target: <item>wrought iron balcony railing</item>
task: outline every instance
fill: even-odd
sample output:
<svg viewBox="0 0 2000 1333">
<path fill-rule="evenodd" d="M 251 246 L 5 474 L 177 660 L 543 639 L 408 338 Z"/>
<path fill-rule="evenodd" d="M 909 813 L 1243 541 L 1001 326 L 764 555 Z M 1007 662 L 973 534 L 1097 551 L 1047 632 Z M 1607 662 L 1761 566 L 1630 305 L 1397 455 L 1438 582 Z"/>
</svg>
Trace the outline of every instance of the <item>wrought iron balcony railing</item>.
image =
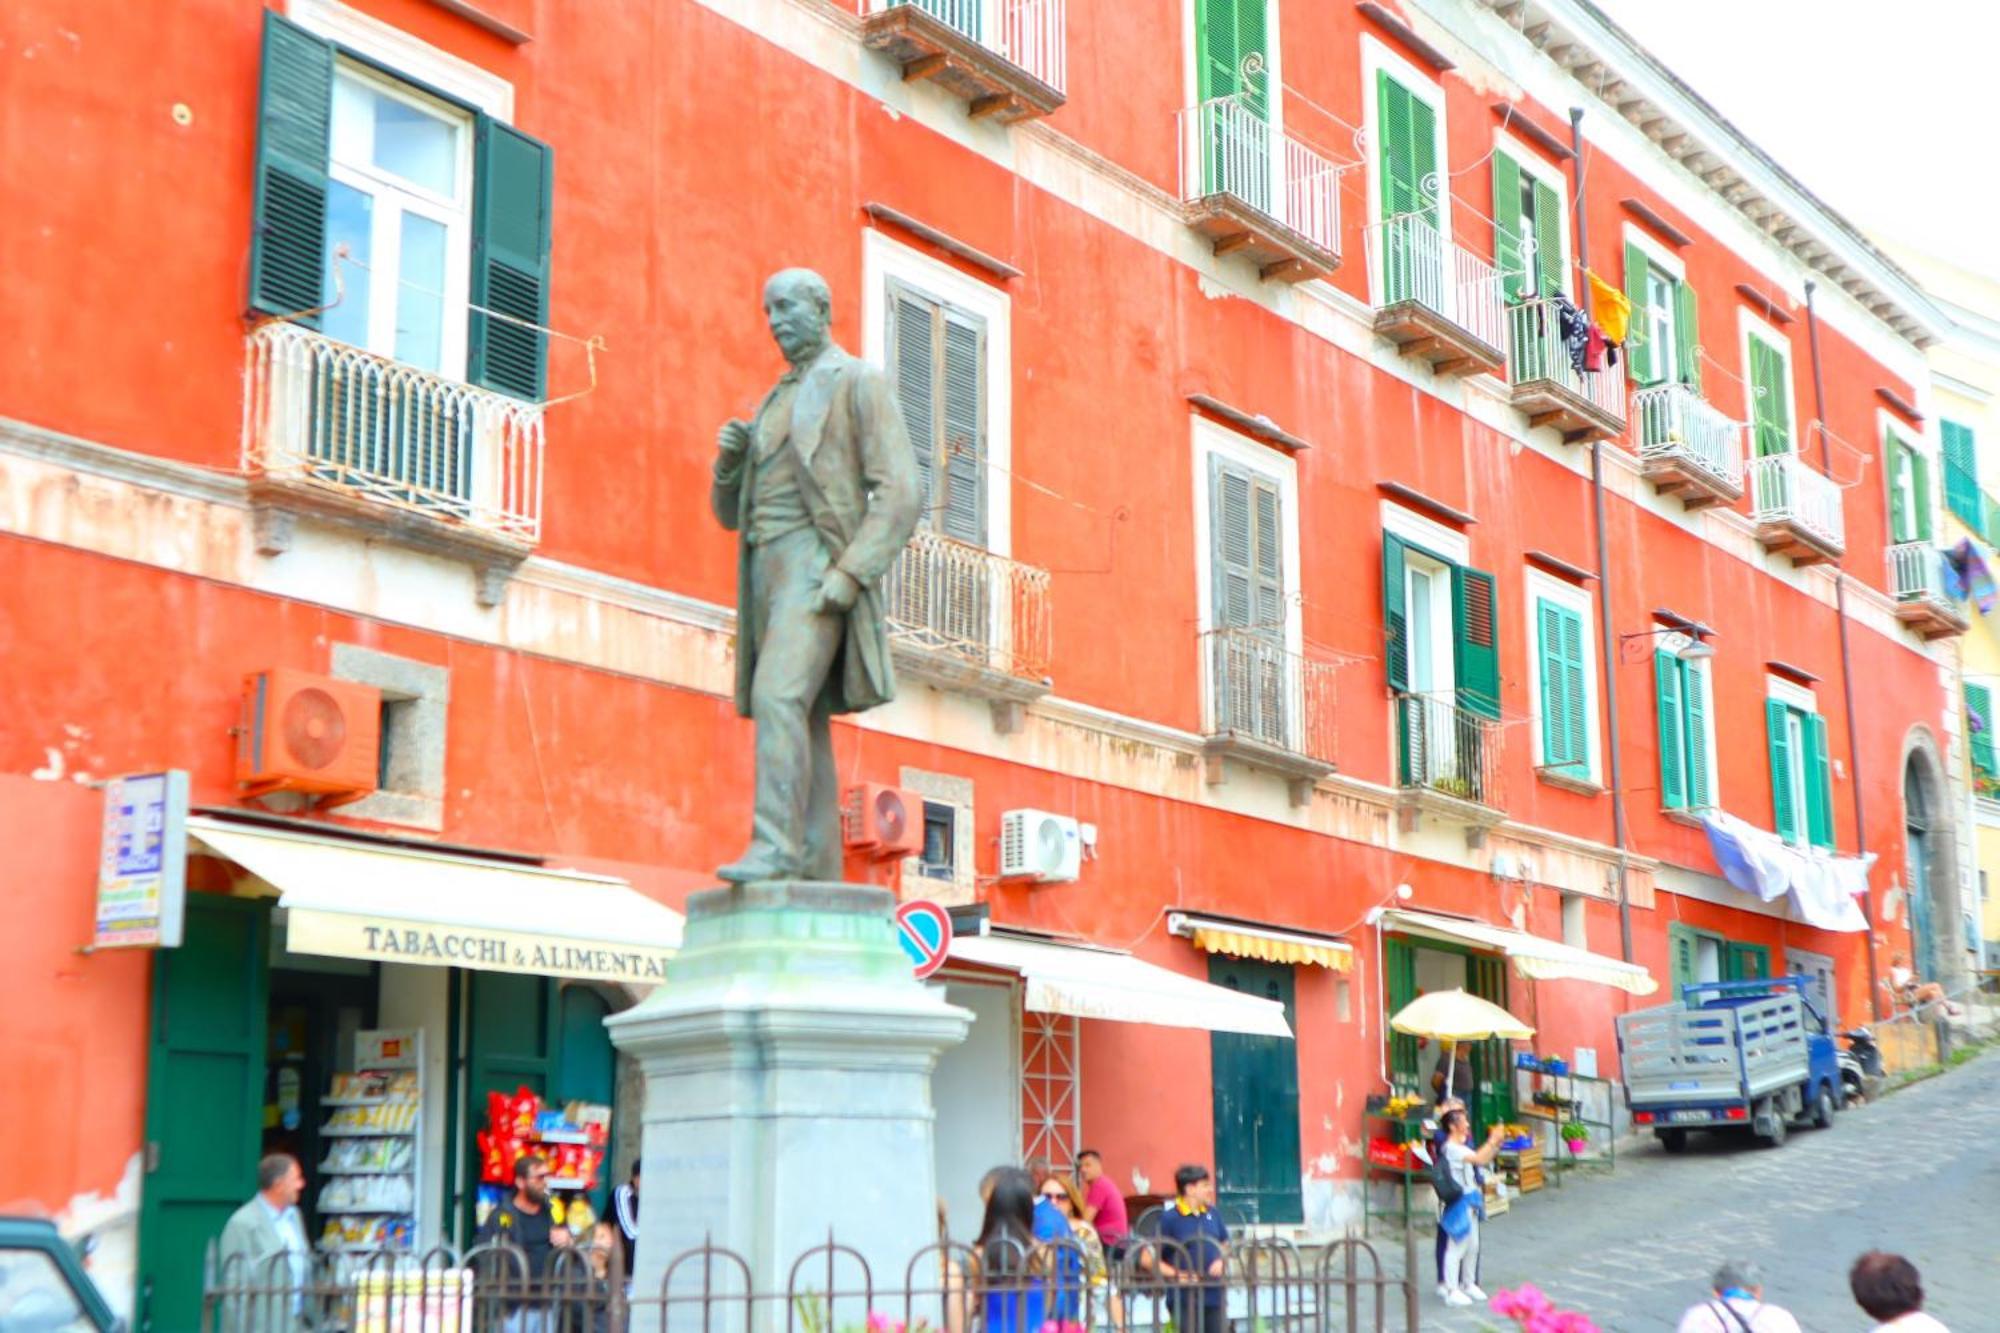
<svg viewBox="0 0 2000 1333">
<path fill-rule="evenodd" d="M 885 601 L 892 639 L 927 653 L 948 657 L 974 668 L 1030 681 L 1042 681 L 1048 672 L 1050 648 L 1049 572 L 927 530 L 920 530 L 907 545 L 885 583 Z"/>
<path fill-rule="evenodd" d="M 1301 141 L 1281 131 L 1237 97 L 1220 97 L 1182 111 L 1181 195 L 1188 202 L 1227 195 L 1298 236 L 1314 248 L 1337 258 L 1339 250 L 1339 178 L 1336 165 Z"/>
<path fill-rule="evenodd" d="M 1692 387 L 1674 382 L 1640 389 L 1633 394 L 1632 405 L 1637 420 L 1639 453 L 1648 462 L 1670 460 L 1699 469 L 1724 487 L 1740 494 L 1743 483 L 1743 426 L 1707 403 Z"/>
<path fill-rule="evenodd" d="M 1222 628 L 1203 633 L 1208 689 L 1207 735 L 1213 739 L 1227 739 L 1303 757 L 1329 767 L 1335 763 L 1336 717 L 1336 664 L 1291 651 L 1267 633 L 1249 628 Z"/>
<path fill-rule="evenodd" d="M 1060 94 L 1066 90 L 1065 0 L 879 0 L 877 10 L 887 10 L 907 5 L 925 13 L 1000 57 Z"/>
<path fill-rule="evenodd" d="M 1425 789 L 1496 810 L 1502 807 L 1501 764 L 1503 733 L 1501 723 L 1459 707 L 1452 698 L 1417 694 L 1395 695 L 1399 784 L 1406 788 Z"/>
<path fill-rule="evenodd" d="M 1752 517 L 1759 526 L 1783 525 L 1797 530 L 1817 544 L 1837 554 L 1845 550 L 1844 518 L 1840 488 L 1828 477 L 1812 467 L 1794 453 L 1787 452 L 1751 460 L 1747 468 L 1752 494 Z"/>
<path fill-rule="evenodd" d="M 1407 213 L 1368 226 L 1366 233 L 1371 256 L 1374 305 L 1379 310 L 1411 302 L 1435 313 L 1491 348 L 1504 353 L 1506 336 L 1501 282 L 1495 266 L 1445 238 L 1431 219 L 1422 213 Z"/>
<path fill-rule="evenodd" d="M 1545 418 L 1572 440 L 1602 439 L 1622 434 L 1626 421 L 1626 381 L 1623 372 L 1611 369 L 1589 370 L 1579 368 L 1564 333 L 1561 310 L 1555 300 L 1524 300 L 1508 307 L 1508 375 L 1515 399 L 1539 423 Z"/>
</svg>

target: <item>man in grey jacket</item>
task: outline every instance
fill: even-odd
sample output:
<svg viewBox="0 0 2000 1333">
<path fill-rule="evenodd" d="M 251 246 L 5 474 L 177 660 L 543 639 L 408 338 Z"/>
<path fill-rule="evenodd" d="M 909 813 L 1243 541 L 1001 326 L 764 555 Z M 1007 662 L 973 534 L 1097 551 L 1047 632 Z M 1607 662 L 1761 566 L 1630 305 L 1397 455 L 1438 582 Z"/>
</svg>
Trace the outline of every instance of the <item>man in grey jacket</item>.
<svg viewBox="0 0 2000 1333">
<path fill-rule="evenodd" d="M 298 1204 L 307 1182 L 299 1162 L 289 1154 L 275 1152 L 259 1161 L 257 1176 L 258 1193 L 232 1215 L 222 1231 L 218 1252 L 218 1276 L 222 1285 L 241 1294 L 225 1297 L 219 1326 L 230 1333 L 293 1333 L 308 1326 L 304 1316 L 304 1290 L 309 1278 L 311 1257 Z"/>
</svg>

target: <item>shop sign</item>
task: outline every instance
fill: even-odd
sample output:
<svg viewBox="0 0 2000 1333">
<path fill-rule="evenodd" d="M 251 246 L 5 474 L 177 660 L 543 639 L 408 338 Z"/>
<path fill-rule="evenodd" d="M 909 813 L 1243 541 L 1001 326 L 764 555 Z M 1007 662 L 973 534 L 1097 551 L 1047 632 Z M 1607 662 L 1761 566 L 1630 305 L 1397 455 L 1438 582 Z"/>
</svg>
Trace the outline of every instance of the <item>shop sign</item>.
<svg viewBox="0 0 2000 1333">
<path fill-rule="evenodd" d="M 117 777 L 106 783 L 96 906 L 94 948 L 177 947 L 182 943 L 185 892 L 186 828 L 189 800 L 189 778 L 183 770 Z"/>
<path fill-rule="evenodd" d="M 900 905 L 896 912 L 900 944 L 912 962 L 917 979 L 927 978 L 941 968 L 946 960 L 953 935 L 949 913 L 937 903 L 927 900 L 914 900 Z"/>
<path fill-rule="evenodd" d="M 664 983 L 670 954 L 666 950 L 638 947 L 626 942 L 598 942 L 473 926 L 420 922 L 294 907 L 287 912 L 287 946 L 291 951 L 380 962 L 441 966 L 652 985 Z"/>
</svg>

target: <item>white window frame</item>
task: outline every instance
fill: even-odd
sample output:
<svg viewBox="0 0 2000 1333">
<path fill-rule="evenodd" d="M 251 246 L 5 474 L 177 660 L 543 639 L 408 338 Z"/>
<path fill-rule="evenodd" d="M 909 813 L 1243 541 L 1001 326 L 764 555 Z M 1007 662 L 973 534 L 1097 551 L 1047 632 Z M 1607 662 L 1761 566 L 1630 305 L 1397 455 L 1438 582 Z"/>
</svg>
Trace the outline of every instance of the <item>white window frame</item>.
<svg viewBox="0 0 2000 1333">
<path fill-rule="evenodd" d="M 1626 246 L 1640 250 L 1651 268 L 1665 274 L 1678 283 L 1686 285 L 1684 260 L 1656 240 L 1640 226 L 1627 222 L 1622 229 L 1622 238 Z M 1648 338 L 1648 354 L 1656 373 L 1655 384 L 1679 383 L 1678 360 L 1661 375 L 1651 321 L 1647 319 L 1642 326 Z M 1678 309 L 1670 305 L 1664 312 L 1666 322 L 1672 333 L 1672 345 L 1677 357 L 1682 333 L 1678 325 Z M 1638 318 L 1641 312 L 1635 310 L 1634 317 Z M 1629 279 L 1625 285 L 1629 292 Z"/>
<path fill-rule="evenodd" d="M 1787 419 L 1790 424 L 1790 452 L 1803 460 L 1807 420 L 1799 413 L 1791 342 L 1774 325 L 1739 305 L 1739 349 L 1740 381 L 1745 388 L 1744 419 L 1747 424 L 1746 450 L 1755 457 L 1755 384 L 1751 372 L 1750 340 L 1754 336 L 1780 352 L 1783 368 L 1784 393 L 1788 408 Z"/>
<path fill-rule="evenodd" d="M 1586 729 L 1585 754 L 1588 781 L 1602 786 L 1600 695 L 1596 651 L 1593 599 L 1587 589 L 1532 568 L 1526 571 L 1525 593 L 1528 612 L 1528 633 L 1527 680 L 1534 682 L 1530 692 L 1532 766 L 1539 772 L 1547 765 L 1543 728 L 1546 705 L 1540 683 L 1542 652 L 1539 601 L 1546 600 L 1581 616 Z M 1550 774 L 1558 779 L 1575 777 L 1568 774 Z"/>
<path fill-rule="evenodd" d="M 1296 460 L 1198 415 L 1191 415 L 1191 451 L 1193 464 L 1198 628 L 1202 635 L 1214 628 L 1213 590 L 1211 460 L 1216 457 L 1259 474 L 1277 486 L 1280 499 L 1280 528 L 1284 598 L 1284 648 L 1297 655 L 1303 649 L 1299 493 Z M 1207 673 L 1210 655 L 1204 652 L 1202 658 L 1204 710 L 1211 706 L 1213 693 Z"/>
<path fill-rule="evenodd" d="M 394 26 L 334 0 L 288 0 L 286 15 L 301 27 L 472 106 L 503 123 L 513 123 L 515 90 L 511 81 L 430 44 Z"/>
<path fill-rule="evenodd" d="M 998 556 L 1011 557 L 1011 301 L 1008 294 L 870 228 L 862 232 L 862 357 L 887 372 L 888 281 L 896 279 L 981 318 L 986 325 L 986 462 L 985 466 L 986 550 Z"/>
<path fill-rule="evenodd" d="M 1465 534 L 1386 498 L 1379 503 L 1379 520 L 1382 530 L 1421 550 L 1405 552 L 1405 605 L 1410 605 L 1410 568 L 1432 566 L 1435 562 L 1425 557 L 1424 551 L 1453 566 L 1470 567 L 1469 540 Z M 1442 662 L 1445 683 L 1431 693 L 1455 692 L 1456 682 L 1450 584 L 1448 569 L 1444 597 L 1434 606 L 1431 624 L 1424 631 L 1429 635 L 1433 660 Z M 1408 627 L 1412 654 L 1418 627 L 1413 620 Z M 1411 693 L 1421 693 L 1411 679 Z"/>
<path fill-rule="evenodd" d="M 1456 673 L 1452 566 L 1421 551 L 1405 549 L 1404 563 L 1407 651 L 1410 692 L 1421 697 L 1456 700 Z M 1415 584 L 1420 577 L 1433 586 L 1428 620 L 1423 620 L 1408 611 L 1416 604 Z M 1419 634 L 1432 667 L 1428 689 L 1416 680 Z"/>
<path fill-rule="evenodd" d="M 1713 657 L 1702 658 L 1688 657 L 1688 651 L 1697 641 L 1691 636 L 1677 631 L 1659 635 L 1660 649 L 1681 660 L 1689 672 L 1700 676 L 1707 705 L 1704 710 L 1702 735 L 1699 739 L 1705 751 L 1709 801 L 1705 806 L 1694 805 L 1691 800 L 1679 809 L 1690 814 L 1723 808 L 1720 787 L 1719 751 L 1717 743 L 1715 679 L 1713 669 Z M 1681 708 L 1684 719 L 1687 710 L 1685 689 L 1683 690 Z M 1693 771 L 1683 756 L 1684 774 Z"/>
<path fill-rule="evenodd" d="M 1890 471 L 1887 444 L 1890 436 L 1925 458 L 1929 475 L 1928 494 L 1913 497 L 1917 503 L 1926 507 L 1933 541 L 1941 539 L 1946 511 L 1943 501 L 1943 463 L 1940 433 L 1910 426 L 1892 412 L 1877 408 L 1876 438 L 1882 442 L 1882 467 L 1892 489 L 1898 482 Z M 1892 531 L 1889 544 L 1898 544 Z M 1885 529 L 1889 517 L 1885 514 Z"/>
<path fill-rule="evenodd" d="M 328 177 L 372 199 L 369 264 L 344 266 L 343 283 L 366 282 L 369 302 L 369 323 L 364 350 L 396 361 L 396 315 L 400 292 L 401 219 L 407 213 L 440 224 L 446 231 L 446 261 L 442 296 L 440 352 L 437 366 L 422 368 L 451 380 L 465 379 L 469 323 L 475 122 L 464 108 L 436 99 L 409 83 L 343 56 L 335 59 L 332 141 L 338 143 L 339 86 L 344 80 L 450 123 L 455 131 L 453 174 L 456 196 L 447 198 L 371 163 L 349 162 L 330 156 Z"/>
<path fill-rule="evenodd" d="M 1546 163 L 1539 151 L 1505 130 L 1496 128 L 1493 141 L 1495 150 L 1505 153 L 1514 160 L 1521 173 L 1552 188 L 1558 197 L 1559 231 L 1566 260 L 1561 272 L 1561 291 L 1575 298 L 1575 247 L 1572 233 L 1570 198 L 1564 173 Z M 1537 292 L 1535 299 L 1545 299 L 1553 294 Z"/>
<path fill-rule="evenodd" d="M 1448 246 L 1453 238 L 1452 207 L 1445 96 L 1441 83 L 1370 34 L 1362 34 L 1362 59 L 1364 83 L 1363 124 L 1366 164 L 1366 225 L 1372 227 L 1380 223 L 1382 194 L 1378 78 L 1387 73 L 1428 106 L 1434 117 L 1433 147 L 1439 173 L 1439 226 L 1443 242 Z M 1371 298 L 1378 303 L 1382 294 L 1379 265 L 1370 263 Z M 1453 281 L 1448 253 L 1445 258 L 1447 284 Z"/>
</svg>

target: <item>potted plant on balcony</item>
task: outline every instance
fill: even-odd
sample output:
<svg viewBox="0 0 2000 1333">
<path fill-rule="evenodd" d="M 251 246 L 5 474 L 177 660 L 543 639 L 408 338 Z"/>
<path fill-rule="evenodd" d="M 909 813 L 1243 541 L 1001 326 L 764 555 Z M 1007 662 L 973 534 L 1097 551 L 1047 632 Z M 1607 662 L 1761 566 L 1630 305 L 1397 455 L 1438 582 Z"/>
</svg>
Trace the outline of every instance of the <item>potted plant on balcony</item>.
<svg viewBox="0 0 2000 1333">
<path fill-rule="evenodd" d="M 1559 1133 L 1566 1145 L 1572 1157 L 1580 1156 L 1586 1148 L 1590 1135 L 1588 1127 L 1579 1120 L 1573 1118 L 1564 1122 L 1559 1129 Z"/>
</svg>

